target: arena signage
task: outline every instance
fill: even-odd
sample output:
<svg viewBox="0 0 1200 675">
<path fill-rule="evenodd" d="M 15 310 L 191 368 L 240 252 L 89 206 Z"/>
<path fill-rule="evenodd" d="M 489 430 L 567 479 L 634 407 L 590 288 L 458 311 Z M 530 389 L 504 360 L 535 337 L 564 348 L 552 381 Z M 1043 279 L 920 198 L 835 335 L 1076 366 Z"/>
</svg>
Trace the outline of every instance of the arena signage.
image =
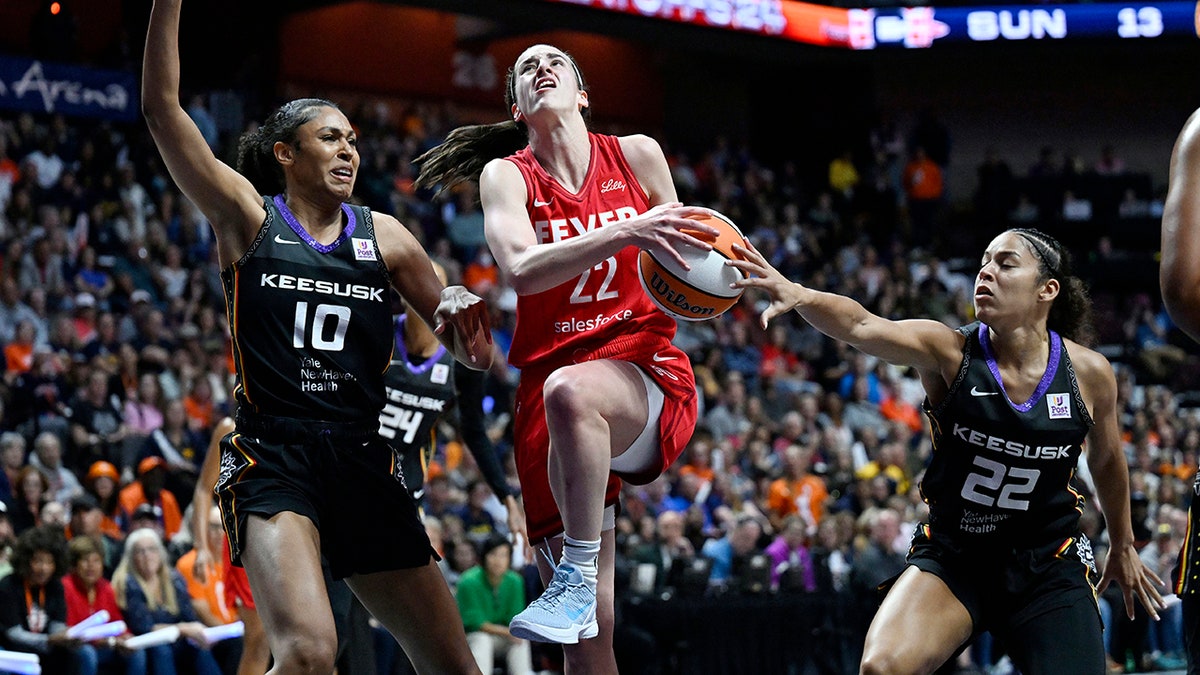
<svg viewBox="0 0 1200 675">
<path fill-rule="evenodd" d="M 82 67 L 16 57 L 0 56 L 0 108 L 51 114 L 59 113 L 70 116 L 98 117 L 115 120 L 133 121 L 139 116 L 136 79 L 131 73 Z"/>
</svg>

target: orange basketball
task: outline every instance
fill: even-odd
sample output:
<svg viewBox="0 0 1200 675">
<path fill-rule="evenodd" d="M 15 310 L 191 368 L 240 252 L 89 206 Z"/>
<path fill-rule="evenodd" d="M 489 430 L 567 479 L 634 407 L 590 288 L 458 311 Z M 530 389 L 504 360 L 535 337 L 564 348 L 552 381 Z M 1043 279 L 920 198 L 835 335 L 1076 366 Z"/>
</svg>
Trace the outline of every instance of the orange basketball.
<svg viewBox="0 0 1200 675">
<path fill-rule="evenodd" d="M 646 294 L 664 312 L 677 319 L 687 321 L 705 321 L 721 315 L 735 304 L 742 295 L 742 289 L 731 288 L 730 284 L 746 276 L 739 270 L 724 264 L 726 260 L 741 258 L 731 249 L 734 244 L 745 245 L 745 238 L 736 225 L 727 217 L 714 211 L 714 215 L 695 218 L 720 230 L 711 251 L 684 245 L 677 249 L 691 267 L 686 271 L 672 259 L 659 259 L 653 252 L 643 249 L 639 255 L 639 277 Z"/>
</svg>

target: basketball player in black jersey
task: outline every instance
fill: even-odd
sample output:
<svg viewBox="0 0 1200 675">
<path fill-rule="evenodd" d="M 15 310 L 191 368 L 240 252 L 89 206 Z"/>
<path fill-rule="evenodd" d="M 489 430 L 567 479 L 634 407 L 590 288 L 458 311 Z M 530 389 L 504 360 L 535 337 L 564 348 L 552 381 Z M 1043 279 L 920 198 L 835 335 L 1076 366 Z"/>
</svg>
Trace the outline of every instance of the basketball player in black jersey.
<svg viewBox="0 0 1200 675">
<path fill-rule="evenodd" d="M 823 333 L 891 363 L 916 367 L 923 383 L 935 449 L 920 488 L 931 515 L 915 532 L 906 567 L 887 593 L 868 630 L 861 669 L 864 674 L 931 673 L 982 631 L 990 631 L 1003 641 L 1021 673 L 1104 673 L 1105 665 L 1091 546 L 1078 527 L 1083 498 L 1073 487 L 1074 472 L 1083 444 L 1111 543 L 1098 590 L 1114 581 L 1122 588 L 1127 612 L 1132 618 L 1135 596 L 1154 617 L 1163 605 L 1156 576 L 1144 568 L 1133 545 L 1127 465 L 1120 447 L 1116 413 L 1116 380 L 1109 363 L 1078 340 L 1087 340 L 1089 303 L 1080 280 L 1071 274 L 1068 254 L 1058 241 L 1034 229 L 1002 232 L 985 250 L 975 284 L 976 323 L 956 329 L 931 320 L 892 321 L 872 314 L 851 298 L 816 291 L 787 280 L 754 250 L 738 249 L 748 260 L 729 262 L 752 276 L 734 285 L 765 290 L 773 300 L 761 316 L 762 325 L 792 308 Z"/>
<path fill-rule="evenodd" d="M 1196 111 L 1188 119 L 1177 137 L 1170 162 L 1169 183 L 1162 224 L 1160 282 L 1162 295 L 1167 312 L 1174 323 L 1195 341 L 1200 342 L 1200 111 Z M 1200 469 L 1194 481 L 1188 513 L 1188 527 L 1176 568 L 1173 572 L 1173 589 L 1181 601 L 1183 632 L 1189 675 L 1200 675 Z"/>
<path fill-rule="evenodd" d="M 456 367 L 454 359 L 424 322 L 409 319 L 405 312 L 396 317 L 395 346 L 390 366 L 385 376 L 387 401 L 380 415 L 380 434 L 401 453 L 404 479 L 409 492 L 419 505 L 424 492 L 426 469 L 433 447 L 436 424 L 445 415 L 455 420 L 463 441 L 474 458 L 484 479 L 497 497 L 505 504 L 510 535 L 527 540 L 523 509 L 507 482 L 501 462 L 485 429 L 483 411 L 484 372 Z M 435 261 L 433 267 L 443 285 L 447 281 L 444 268 Z"/>
<path fill-rule="evenodd" d="M 378 435 L 378 417 L 385 400 L 383 378 L 394 343 L 389 293 L 394 286 L 414 314 L 432 326 L 459 361 L 473 368 L 488 368 L 492 355 L 486 307 L 462 287 L 443 288 L 417 240 L 395 218 L 350 205 L 359 160 L 356 133 L 339 109 L 325 100 L 303 99 L 287 103 L 239 143 L 238 172 L 217 160 L 180 104 L 178 34 L 182 0 L 154 0 L 144 57 L 142 103 L 148 126 L 173 180 L 212 223 L 221 265 L 237 368 L 235 431 L 223 439 L 217 492 L 234 563 L 244 565 L 275 663 L 271 673 L 332 673 L 337 639 L 320 566 L 323 551 L 335 578 L 343 578 L 371 613 L 396 637 L 420 673 L 478 673 L 452 596 L 438 568 L 415 505 L 403 487 L 396 454 Z"/>
</svg>

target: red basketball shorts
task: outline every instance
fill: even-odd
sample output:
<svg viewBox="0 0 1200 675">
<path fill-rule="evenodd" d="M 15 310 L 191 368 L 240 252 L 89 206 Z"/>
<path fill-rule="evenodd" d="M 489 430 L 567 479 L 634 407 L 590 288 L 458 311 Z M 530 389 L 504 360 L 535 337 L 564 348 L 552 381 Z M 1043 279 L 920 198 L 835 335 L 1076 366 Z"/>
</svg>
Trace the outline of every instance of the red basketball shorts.
<svg viewBox="0 0 1200 675">
<path fill-rule="evenodd" d="M 575 363 L 604 359 L 627 361 L 640 367 L 664 392 L 664 401 L 658 425 L 660 443 L 659 461 L 638 474 L 610 474 L 606 491 L 605 506 L 617 504 L 622 478 L 634 484 L 648 484 L 669 467 L 682 453 L 693 434 L 697 420 L 697 395 L 693 371 L 688 356 L 660 335 L 633 335 L 577 357 Z M 530 542 L 534 544 L 562 532 L 563 523 L 549 486 L 548 465 L 549 437 L 543 395 L 545 381 L 555 368 L 532 368 L 523 369 L 517 392 L 514 431 L 515 462 L 520 480 Z"/>
</svg>

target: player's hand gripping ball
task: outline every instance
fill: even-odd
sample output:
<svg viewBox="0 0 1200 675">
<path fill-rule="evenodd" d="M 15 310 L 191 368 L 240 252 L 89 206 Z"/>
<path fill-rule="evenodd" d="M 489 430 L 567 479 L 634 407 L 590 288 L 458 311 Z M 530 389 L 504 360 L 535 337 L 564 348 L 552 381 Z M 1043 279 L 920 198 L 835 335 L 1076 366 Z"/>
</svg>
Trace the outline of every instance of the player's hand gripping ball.
<svg viewBox="0 0 1200 675">
<path fill-rule="evenodd" d="M 691 267 L 687 270 L 665 256 L 661 259 L 648 249 L 641 250 L 639 256 L 639 278 L 646 293 L 659 308 L 673 318 L 686 321 L 705 321 L 719 316 L 732 307 L 742 295 L 743 289 L 730 288 L 731 283 L 745 277 L 744 272 L 725 264 L 725 260 L 741 258 L 731 249 L 734 244 L 745 245 L 746 240 L 739 228 L 726 216 L 713 211 L 714 216 L 696 218 L 720 230 L 710 251 L 687 245 L 679 246 L 678 251 Z M 701 239 L 707 239 L 709 235 L 696 232 L 689 232 Z"/>
</svg>

